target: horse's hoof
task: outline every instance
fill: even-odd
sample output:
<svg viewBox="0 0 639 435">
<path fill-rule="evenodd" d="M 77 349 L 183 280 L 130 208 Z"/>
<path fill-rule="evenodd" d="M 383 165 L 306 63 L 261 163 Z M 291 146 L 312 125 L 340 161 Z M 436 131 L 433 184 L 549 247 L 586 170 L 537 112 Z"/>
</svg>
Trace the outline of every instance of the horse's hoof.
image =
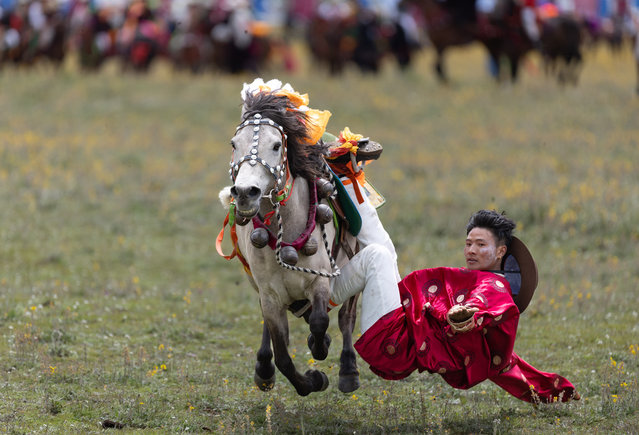
<svg viewBox="0 0 639 435">
<path fill-rule="evenodd" d="M 308 370 L 305 374 L 305 376 L 310 378 L 313 385 L 313 391 L 323 391 L 327 389 L 329 382 L 328 378 L 326 374 L 320 371 L 316 370 Z"/>
<path fill-rule="evenodd" d="M 324 391 L 328 388 L 329 382 L 328 378 L 326 374 L 322 372 L 319 372 L 322 377 L 322 385 L 319 391 Z"/>
<path fill-rule="evenodd" d="M 255 373 L 254 376 L 254 382 L 259 389 L 264 392 L 272 390 L 274 386 L 275 380 L 275 374 L 271 377 L 268 379 L 263 379 Z"/>
<path fill-rule="evenodd" d="M 328 351 L 330 347 L 332 340 L 329 334 L 325 334 L 324 339 L 324 347 L 320 349 L 315 349 L 315 339 L 313 335 L 309 334 L 307 341 L 307 345 L 313 356 L 317 360 L 325 360 L 328 355 Z"/>
<path fill-rule="evenodd" d="M 352 375 L 340 375 L 339 380 L 338 389 L 343 393 L 350 393 L 357 390 L 360 386 L 359 374 L 354 374 Z"/>
</svg>

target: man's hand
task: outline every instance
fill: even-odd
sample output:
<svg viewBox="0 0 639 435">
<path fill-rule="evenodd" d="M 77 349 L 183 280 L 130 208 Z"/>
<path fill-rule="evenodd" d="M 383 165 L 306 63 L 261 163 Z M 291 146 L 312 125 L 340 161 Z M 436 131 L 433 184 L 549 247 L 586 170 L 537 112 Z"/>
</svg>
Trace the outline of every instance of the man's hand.
<svg viewBox="0 0 639 435">
<path fill-rule="evenodd" d="M 461 305 L 454 305 L 449 310 L 447 314 L 447 320 L 454 333 L 463 333 L 472 330 L 475 326 L 474 313 L 480 310 L 476 307 Z"/>
</svg>

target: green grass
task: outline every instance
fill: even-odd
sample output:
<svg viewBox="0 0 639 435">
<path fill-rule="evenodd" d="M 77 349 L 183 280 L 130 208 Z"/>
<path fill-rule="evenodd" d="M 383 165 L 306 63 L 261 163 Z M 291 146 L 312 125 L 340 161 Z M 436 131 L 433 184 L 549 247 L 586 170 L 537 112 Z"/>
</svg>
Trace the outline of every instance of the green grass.
<svg viewBox="0 0 639 435">
<path fill-rule="evenodd" d="M 474 48 L 452 52 L 447 62 L 454 84 L 440 88 L 430 72 L 431 52 L 423 53 L 414 69 L 403 75 L 389 64 L 380 76 L 362 76 L 353 71 L 333 79 L 305 64 L 298 73 L 286 75 L 273 68 L 264 78 L 278 77 L 310 95 L 311 106 L 333 112 L 329 127 L 334 133 L 347 126 L 384 144 L 384 156 L 366 171 L 388 202 L 379 212 L 397 246 L 402 274 L 418 268 L 463 264 L 464 225 L 472 211 L 486 207 L 508 211 L 538 262 L 541 285 L 521 321 L 515 350 L 538 369 L 560 373 L 575 383 L 584 398 L 581 402 L 532 408 L 487 382 L 467 391 L 452 390 L 436 375 L 416 374 L 401 382 L 386 382 L 371 374 L 360 359 L 362 387 L 350 396 L 336 390 L 340 342 L 335 312 L 331 314 L 332 349 L 326 362 L 313 362 L 305 344 L 308 327 L 291 318 L 291 349 L 298 367 L 315 366 L 328 373 L 330 389 L 301 399 L 281 374 L 272 393 L 258 392 L 251 379 L 262 326 L 257 296 L 249 287 L 238 264 L 217 257 L 213 244 L 224 216 L 216 194 L 228 181 L 229 140 L 239 119 L 240 86 L 254 77 L 174 74 L 161 64 L 148 76 L 120 75 L 113 64 L 97 75 L 80 75 L 69 65 L 62 71 L 4 69 L 0 80 L 0 433 L 101 433 L 100 422 L 110 419 L 132 432 L 385 433 L 538 433 L 571 432 L 638 433 L 639 402 L 638 275 L 636 251 L 639 240 L 639 100 L 633 94 L 635 75 L 630 53 L 615 57 L 602 50 L 588 53 L 579 87 L 563 88 L 544 77 L 534 56 L 525 67 L 521 84 L 497 88 L 486 76 L 484 54 Z"/>
</svg>

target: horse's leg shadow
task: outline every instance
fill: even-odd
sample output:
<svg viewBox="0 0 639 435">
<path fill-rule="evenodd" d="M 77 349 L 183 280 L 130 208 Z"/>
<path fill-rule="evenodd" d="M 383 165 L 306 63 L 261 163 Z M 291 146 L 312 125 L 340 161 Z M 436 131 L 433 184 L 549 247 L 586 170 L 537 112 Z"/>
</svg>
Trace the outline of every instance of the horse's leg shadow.
<svg viewBox="0 0 639 435">
<path fill-rule="evenodd" d="M 338 387 L 341 392 L 348 393 L 355 391 L 360 387 L 359 372 L 357 366 L 356 355 L 352 341 L 352 334 L 354 329 L 356 318 L 356 310 L 358 295 L 356 295 L 343 304 L 338 315 L 339 326 L 343 339 L 343 346 L 340 358 L 339 382 Z"/>
<path fill-rule="evenodd" d="M 326 298 L 322 297 L 322 292 L 316 291 L 313 299 L 312 310 L 308 319 L 310 332 L 307 342 L 309 348 L 314 358 L 318 360 L 322 360 L 326 359 L 331 342 L 330 335 L 326 333 L 329 325 L 329 317 L 327 311 L 327 307 Z"/>
<path fill-rule="evenodd" d="M 273 354 L 271 346 L 271 338 L 265 322 L 263 328 L 261 345 L 257 353 L 257 361 L 255 366 L 254 381 L 260 390 L 265 391 L 269 391 L 274 387 L 275 379 L 275 367 L 272 362 Z"/>
</svg>

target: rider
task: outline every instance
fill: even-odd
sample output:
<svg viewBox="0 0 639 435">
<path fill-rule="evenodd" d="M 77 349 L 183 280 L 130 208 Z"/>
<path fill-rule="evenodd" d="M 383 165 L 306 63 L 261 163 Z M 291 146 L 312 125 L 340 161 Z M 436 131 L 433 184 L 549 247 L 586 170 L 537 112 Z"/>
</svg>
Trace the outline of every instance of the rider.
<svg viewBox="0 0 639 435">
<path fill-rule="evenodd" d="M 392 267 L 393 257 L 385 247 L 375 244 L 369 245 L 354 256 L 332 283 L 331 301 L 337 304 L 362 291 L 361 327 L 362 335 L 354 347 L 375 373 L 386 379 L 402 379 L 416 370 L 438 373 L 453 387 L 467 389 L 488 378 L 519 399 L 531 402 L 543 402 L 579 400 L 580 396 L 568 380 L 558 375 L 539 371 L 525 362 L 513 350 L 519 316 L 519 311 L 513 301 L 508 281 L 502 276 L 489 271 L 501 270 L 501 262 L 508 249 L 515 223 L 505 216 L 494 211 L 481 210 L 471 216 L 467 226 L 466 246 L 464 250 L 467 268 L 439 268 L 414 271 L 396 285 Z"/>
</svg>

